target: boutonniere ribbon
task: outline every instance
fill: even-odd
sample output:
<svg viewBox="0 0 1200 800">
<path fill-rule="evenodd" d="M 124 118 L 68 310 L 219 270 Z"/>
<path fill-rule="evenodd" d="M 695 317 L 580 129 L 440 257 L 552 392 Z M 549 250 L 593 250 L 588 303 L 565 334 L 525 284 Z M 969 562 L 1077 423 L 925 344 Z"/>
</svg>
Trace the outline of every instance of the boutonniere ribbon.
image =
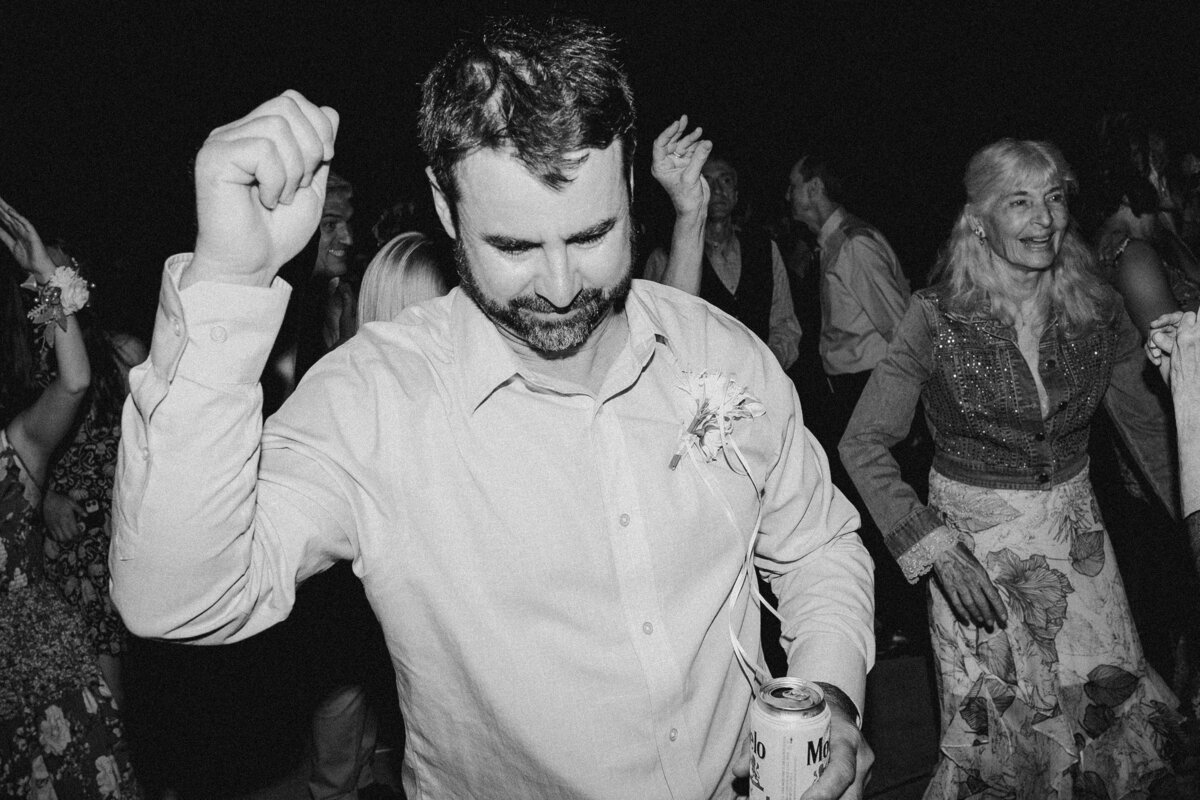
<svg viewBox="0 0 1200 800">
<path fill-rule="evenodd" d="M 730 590 L 727 600 L 729 637 L 734 654 L 752 686 L 760 685 L 771 677 L 764 667 L 751 658 L 739 641 L 734 624 L 734 610 L 738 596 L 746 588 L 752 598 L 761 608 L 779 618 L 778 612 L 759 592 L 755 576 L 754 553 L 763 517 L 763 491 L 732 435 L 735 421 L 762 416 L 766 407 L 743 387 L 722 372 L 705 370 L 698 372 L 684 372 L 684 380 L 679 387 L 693 399 L 695 411 L 691 421 L 685 425 L 676 450 L 668 466 L 674 471 L 686 453 L 698 454 L 707 462 L 713 461 L 723 454 L 736 471 L 746 476 L 754 489 L 758 504 L 757 515 L 748 539 L 742 567 Z M 699 475 L 720 503 L 734 529 L 740 529 L 737 517 L 721 490 L 706 471 L 701 470 Z M 727 445 L 733 454 L 733 462 L 725 449 Z"/>
<path fill-rule="evenodd" d="M 689 394 L 695 404 L 694 416 L 681 433 L 679 444 L 669 464 L 673 471 L 689 448 L 695 448 L 707 462 L 715 461 L 731 438 L 734 421 L 760 416 L 765 413 L 765 407 L 743 387 L 721 372 L 704 370 L 700 372 L 684 372 L 685 382 L 680 388 Z"/>
</svg>

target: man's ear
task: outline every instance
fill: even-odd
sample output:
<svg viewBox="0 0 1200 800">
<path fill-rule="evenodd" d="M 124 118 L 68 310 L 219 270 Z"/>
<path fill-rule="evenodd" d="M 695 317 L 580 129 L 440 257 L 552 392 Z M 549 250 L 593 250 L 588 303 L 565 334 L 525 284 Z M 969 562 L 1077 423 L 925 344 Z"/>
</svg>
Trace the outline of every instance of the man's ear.
<svg viewBox="0 0 1200 800">
<path fill-rule="evenodd" d="M 446 233 L 453 239 L 457 239 L 457 233 L 453 215 L 448 200 L 431 167 L 427 167 L 426 172 L 430 185 L 436 211 Z"/>
</svg>

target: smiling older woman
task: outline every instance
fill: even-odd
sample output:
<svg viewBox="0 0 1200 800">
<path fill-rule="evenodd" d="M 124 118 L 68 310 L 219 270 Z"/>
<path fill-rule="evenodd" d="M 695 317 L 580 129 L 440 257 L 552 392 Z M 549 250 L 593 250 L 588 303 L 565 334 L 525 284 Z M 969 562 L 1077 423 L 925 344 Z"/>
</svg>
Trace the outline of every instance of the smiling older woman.
<svg viewBox="0 0 1200 800">
<path fill-rule="evenodd" d="M 1005 139 L 983 148 L 970 160 L 964 181 L 968 197 L 939 261 L 937 285 L 916 293 L 886 357 L 875 369 L 840 445 L 842 459 L 907 578 L 913 582 L 932 569 L 937 581 L 929 583 L 931 635 L 939 674 L 943 755 L 925 797 L 957 798 L 965 788 L 992 796 L 1062 797 L 1100 786 L 1116 798 L 1174 779 L 1162 752 L 1177 702 L 1158 675 L 1145 663 L 1110 544 L 1088 478 L 1087 444 L 1090 420 L 1103 400 L 1164 501 L 1173 498 L 1165 422 L 1142 381 L 1140 339 L 1115 293 L 1096 278 L 1094 258 L 1070 219 L 1066 199 L 1074 177 L 1058 149 L 1047 143 Z M 908 433 L 919 400 L 923 401 L 935 445 L 928 506 L 905 484 L 889 449 Z"/>
</svg>

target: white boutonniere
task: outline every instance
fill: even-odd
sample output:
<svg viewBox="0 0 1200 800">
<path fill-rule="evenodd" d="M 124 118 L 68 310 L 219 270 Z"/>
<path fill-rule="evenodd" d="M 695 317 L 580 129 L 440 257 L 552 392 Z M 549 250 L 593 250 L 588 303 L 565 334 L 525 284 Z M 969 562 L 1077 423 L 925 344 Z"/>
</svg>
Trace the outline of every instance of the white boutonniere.
<svg viewBox="0 0 1200 800">
<path fill-rule="evenodd" d="M 691 421 L 685 425 L 677 448 L 669 464 L 673 471 L 689 448 L 695 447 L 707 462 L 715 461 L 730 438 L 735 420 L 757 417 L 765 413 L 764 404 L 722 372 L 705 370 L 700 372 L 684 372 L 684 382 L 678 387 L 692 398 L 695 410 Z"/>
</svg>

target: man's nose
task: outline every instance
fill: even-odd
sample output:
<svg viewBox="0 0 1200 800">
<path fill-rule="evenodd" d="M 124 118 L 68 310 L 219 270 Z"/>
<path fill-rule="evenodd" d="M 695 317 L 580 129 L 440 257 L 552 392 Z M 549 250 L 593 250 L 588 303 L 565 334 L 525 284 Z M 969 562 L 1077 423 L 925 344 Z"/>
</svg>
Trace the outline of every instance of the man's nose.
<svg viewBox="0 0 1200 800">
<path fill-rule="evenodd" d="M 339 224 L 339 238 L 347 246 L 354 244 L 354 236 L 351 227 L 346 223 Z"/>
<path fill-rule="evenodd" d="M 537 294 L 557 308 L 564 309 L 569 306 L 579 292 L 580 288 L 577 270 L 572 264 L 568 248 L 546 248 L 545 253 L 545 260 L 535 288 Z"/>
</svg>

